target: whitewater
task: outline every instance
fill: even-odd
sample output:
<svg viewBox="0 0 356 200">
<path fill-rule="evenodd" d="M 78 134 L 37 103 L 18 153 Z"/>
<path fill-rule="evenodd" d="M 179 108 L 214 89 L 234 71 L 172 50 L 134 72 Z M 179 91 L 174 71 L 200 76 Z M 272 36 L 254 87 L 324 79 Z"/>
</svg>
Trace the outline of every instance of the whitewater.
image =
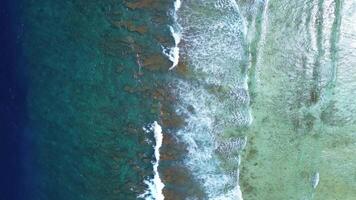
<svg viewBox="0 0 356 200">
<path fill-rule="evenodd" d="M 177 22 L 177 17 L 178 19 L 177 13 L 181 6 L 181 2 L 180 0 L 176 0 L 174 3 L 174 10 L 171 11 L 171 15 L 173 19 L 174 24 L 169 26 L 170 31 L 174 40 L 174 46 L 169 48 L 163 47 L 162 45 L 163 52 L 169 59 L 172 63 L 172 66 L 168 69 L 171 70 L 177 66 L 179 62 L 179 44 L 181 40 L 181 27 Z"/>
<path fill-rule="evenodd" d="M 187 145 L 188 153 L 184 162 L 201 185 L 208 199 L 219 200 L 231 199 L 242 200 L 242 193 L 240 189 L 239 180 L 241 153 L 246 145 L 247 139 L 243 134 L 239 134 L 240 130 L 251 125 L 252 121 L 252 114 L 249 106 L 250 102 L 247 71 L 249 57 L 246 49 L 247 43 L 247 23 L 236 1 L 212 1 L 206 0 L 197 2 L 184 1 L 180 4 L 180 8 L 174 18 L 176 23 L 174 26 L 180 29 L 171 28 L 172 34 L 177 42 L 184 41 L 184 45 L 179 46 L 181 58 L 180 62 L 184 62 L 189 65 L 194 78 L 188 79 L 181 79 L 177 78 L 172 81 L 175 88 L 173 92 L 177 97 L 176 111 L 180 116 L 185 116 L 186 126 L 177 131 L 176 135 Z M 176 66 L 178 62 L 173 62 L 171 69 Z M 194 113 L 191 112 L 190 107 L 194 107 Z"/>
<path fill-rule="evenodd" d="M 192 196 L 186 199 L 236 200 L 254 199 L 325 199 L 331 196 L 335 199 L 349 199 L 354 196 L 354 192 L 349 190 L 356 183 L 348 181 L 356 162 L 349 152 L 355 151 L 355 104 L 353 100 L 355 88 L 353 72 L 355 45 L 354 29 L 350 28 L 355 18 L 354 11 L 355 0 L 347 2 L 327 0 L 303 1 L 272 1 L 198 0 L 196 1 L 175 1 L 174 7 L 169 13 L 173 23 L 168 26 L 175 43 L 170 47 L 162 47 L 164 53 L 172 63 L 169 69 L 169 88 L 175 99 L 173 106 L 177 115 L 184 119 L 184 125 L 172 131 L 174 135 L 185 147 L 186 151 L 182 162 L 198 185 L 204 196 Z M 153 164 L 156 181 L 151 182 L 148 199 L 163 199 L 164 180 L 159 179 L 157 162 Z M 181 66 L 188 68 L 184 75 L 174 73 Z M 338 184 L 338 190 L 334 188 Z"/>
<path fill-rule="evenodd" d="M 153 179 L 145 180 L 145 182 L 144 182 L 148 187 L 148 189 L 142 194 L 137 197 L 141 198 L 145 198 L 147 200 L 164 200 L 163 190 L 164 186 L 165 186 L 160 177 L 158 170 L 158 168 L 160 160 L 160 149 L 162 145 L 163 138 L 162 129 L 162 128 L 156 121 L 151 124 L 150 124 L 148 128 L 143 128 L 146 133 L 150 133 L 153 132 L 154 134 L 155 143 L 154 148 L 155 161 L 153 163 L 153 172 L 154 176 Z"/>
</svg>

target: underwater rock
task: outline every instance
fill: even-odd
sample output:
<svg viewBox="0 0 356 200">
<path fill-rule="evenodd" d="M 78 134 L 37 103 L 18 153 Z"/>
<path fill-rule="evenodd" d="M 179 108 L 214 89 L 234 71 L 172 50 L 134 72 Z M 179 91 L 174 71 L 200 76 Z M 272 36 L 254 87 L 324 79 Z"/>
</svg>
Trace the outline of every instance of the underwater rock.
<svg viewBox="0 0 356 200">
<path fill-rule="evenodd" d="M 161 148 L 161 160 L 164 161 L 177 161 L 183 159 L 184 155 L 186 155 L 187 151 L 187 148 L 185 144 L 181 143 L 169 134 L 166 134 L 163 140 L 163 144 Z"/>
<path fill-rule="evenodd" d="M 194 181 L 192 178 L 192 176 L 186 168 L 182 166 L 172 165 L 172 167 L 169 167 L 164 170 L 163 171 L 163 177 L 162 175 L 163 180 L 166 185 L 166 186 L 163 191 L 165 198 L 165 200 L 178 200 L 191 199 L 188 197 L 196 197 L 192 199 L 204 199 L 203 197 L 203 193 L 199 187 Z"/>
<path fill-rule="evenodd" d="M 161 87 L 159 89 L 153 90 L 151 95 L 153 99 L 155 99 L 161 101 L 162 105 L 165 107 L 167 107 L 167 109 L 171 107 L 173 101 L 174 102 L 176 100 L 175 96 L 165 88 Z"/>
<path fill-rule="evenodd" d="M 163 90 L 158 89 L 152 92 L 154 93 L 152 95 L 153 99 L 159 100 L 163 101 L 164 99 L 164 92 L 161 91 Z"/>
<path fill-rule="evenodd" d="M 173 114 L 169 115 L 170 116 L 162 119 L 162 123 L 165 127 L 170 128 L 178 128 L 183 126 L 184 124 L 184 119 L 181 117 L 177 115 L 172 113 Z"/>
<path fill-rule="evenodd" d="M 158 1 L 154 0 L 137 0 L 139 1 L 131 2 L 126 2 L 126 6 L 131 9 L 146 8 L 148 8 L 155 4 Z"/>
<path fill-rule="evenodd" d="M 178 128 L 183 126 L 185 121 L 184 121 L 183 117 L 179 116 L 172 110 L 167 106 L 162 106 L 160 112 L 162 120 L 162 123 L 165 127 L 170 128 Z"/>
<path fill-rule="evenodd" d="M 178 74 L 183 76 L 185 75 L 189 75 L 189 69 L 186 63 L 184 62 L 179 62 L 177 67 L 174 68 L 174 69 Z"/>
<path fill-rule="evenodd" d="M 170 65 L 169 60 L 166 58 L 161 54 L 153 54 L 155 55 L 145 56 L 143 59 L 143 67 L 151 71 L 168 70 L 168 69 Z"/>
<path fill-rule="evenodd" d="M 189 177 L 186 172 L 185 172 L 181 169 L 178 167 L 171 167 L 163 170 L 163 179 L 168 183 L 173 183 L 176 185 L 184 185 L 189 178 Z"/>
<path fill-rule="evenodd" d="M 243 194 L 246 194 L 244 193 L 248 194 L 252 193 L 255 188 L 246 181 L 242 181 L 241 184 L 242 187 L 241 188 Z M 243 173 L 240 174 L 243 175 Z"/>
<path fill-rule="evenodd" d="M 249 150 L 247 152 L 246 156 L 246 160 L 251 160 L 255 158 L 258 152 L 255 148 L 249 148 Z"/>
<path fill-rule="evenodd" d="M 136 24 L 135 26 L 133 22 L 129 21 L 115 21 L 113 22 L 112 22 L 114 26 L 120 28 L 124 28 L 130 31 L 131 32 L 136 32 L 140 34 L 146 34 L 144 33 L 148 32 L 148 28 L 142 25 L 138 26 Z"/>
<path fill-rule="evenodd" d="M 170 44 L 171 40 L 171 37 L 164 36 L 158 35 L 157 34 L 156 39 L 160 44 L 161 44 L 165 46 L 168 46 L 166 45 Z"/>
</svg>

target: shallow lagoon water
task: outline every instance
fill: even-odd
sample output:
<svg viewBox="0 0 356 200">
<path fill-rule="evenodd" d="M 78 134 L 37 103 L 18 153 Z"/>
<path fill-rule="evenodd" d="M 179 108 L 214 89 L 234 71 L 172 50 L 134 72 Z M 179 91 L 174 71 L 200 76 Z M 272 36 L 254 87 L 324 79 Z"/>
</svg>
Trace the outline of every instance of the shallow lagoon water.
<svg viewBox="0 0 356 200">
<path fill-rule="evenodd" d="M 184 162 L 188 165 L 202 185 L 206 199 L 302 199 L 354 199 L 355 162 L 350 153 L 355 147 L 354 100 L 346 100 L 355 97 L 355 88 L 352 70 L 354 61 L 354 35 L 349 21 L 353 18 L 354 1 L 317 1 L 195 1 L 183 2 L 181 9 L 178 13 L 180 23 L 183 28 L 182 60 L 189 65 L 193 75 L 189 79 L 177 80 L 179 84 L 177 94 L 182 98 L 177 104 L 177 111 L 184 116 L 188 116 L 185 128 L 176 133 L 189 144 L 188 155 Z M 241 151 L 240 142 L 232 142 L 246 139 L 247 143 L 245 149 Z M 189 112 L 191 104 L 194 108 L 194 113 Z M 242 198 L 239 192 L 236 187 L 242 190 Z"/>
</svg>

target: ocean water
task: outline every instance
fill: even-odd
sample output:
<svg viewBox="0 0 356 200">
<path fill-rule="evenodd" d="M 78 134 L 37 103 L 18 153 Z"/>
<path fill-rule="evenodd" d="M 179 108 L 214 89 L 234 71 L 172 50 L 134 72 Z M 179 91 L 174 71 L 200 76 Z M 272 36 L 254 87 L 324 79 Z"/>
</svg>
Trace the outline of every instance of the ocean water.
<svg viewBox="0 0 356 200">
<path fill-rule="evenodd" d="M 153 97 L 163 86 L 164 78 L 161 74 L 168 70 L 170 62 L 162 53 L 161 44 L 156 41 L 168 39 L 167 45 L 171 42 L 168 28 L 164 30 L 168 21 L 166 11 L 170 5 L 162 2 L 155 8 L 139 9 L 134 7 L 142 5 L 130 4 L 120 1 L 25 1 L 23 18 L 25 25 L 24 47 L 30 71 L 28 100 L 29 118 L 29 125 L 35 134 L 36 151 L 35 168 L 39 171 L 36 194 L 36 199 L 134 199 L 146 189 L 144 181 L 152 176 L 153 168 L 151 162 L 154 158 L 152 144 L 154 140 L 153 134 L 146 134 L 142 127 L 159 119 L 159 101 Z"/>
<path fill-rule="evenodd" d="M 356 196 L 356 160 L 352 154 L 356 149 L 356 57 L 355 0 L 100 0 L 71 0 L 65 1 L 47 0 L 7 1 L 1 8 L 1 22 L 8 25 L 1 33 L 1 87 L 4 92 L 1 98 L 1 155 L 6 161 L 1 163 L 1 188 L 0 199 L 23 199 L 128 200 L 133 199 L 156 200 L 263 200 L 267 199 L 282 200 L 354 200 Z"/>
<path fill-rule="evenodd" d="M 27 84 L 27 69 L 24 64 L 23 55 L 21 49 L 21 43 L 18 39 L 20 38 L 22 31 L 21 23 L 17 14 L 20 10 L 17 6 L 17 2 L 4 0 L 0 2 L 0 33 L 0 88 L 1 92 L 0 99 L 0 189 L 0 199 L 25 199 L 32 189 L 30 185 L 32 175 L 27 173 L 31 165 L 31 152 L 30 137 L 31 133 L 26 128 L 27 110 L 26 106 Z"/>
</svg>

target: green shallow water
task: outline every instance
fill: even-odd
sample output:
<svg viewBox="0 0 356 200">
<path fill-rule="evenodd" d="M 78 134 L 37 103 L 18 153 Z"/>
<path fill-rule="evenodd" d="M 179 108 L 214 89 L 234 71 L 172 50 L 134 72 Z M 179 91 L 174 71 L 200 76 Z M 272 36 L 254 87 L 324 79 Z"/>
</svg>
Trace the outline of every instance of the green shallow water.
<svg viewBox="0 0 356 200">
<path fill-rule="evenodd" d="M 244 154 L 241 174 L 243 195 L 247 199 L 354 199 L 356 194 L 354 189 L 356 185 L 355 162 L 350 153 L 355 150 L 355 132 L 356 128 L 354 119 L 355 109 L 355 102 L 346 100 L 355 95 L 353 91 L 355 81 L 345 77 L 345 72 L 350 73 L 351 66 L 355 61 L 350 51 L 355 51 L 353 45 L 355 41 L 354 36 L 350 36 L 349 21 L 354 16 L 347 13 L 354 8 L 354 2 L 348 1 L 273 1 L 269 1 L 266 14 L 260 25 L 265 31 L 259 42 L 258 51 L 258 59 L 253 76 L 254 86 L 252 91 L 255 95 L 251 105 L 254 121 L 247 133 L 250 141 Z M 317 172 L 320 178 L 319 183 L 314 190 L 312 182 Z M 347 41 L 348 45 L 342 43 Z"/>
<path fill-rule="evenodd" d="M 355 97 L 355 80 L 353 67 L 354 63 L 355 41 L 354 30 L 350 24 L 354 17 L 355 2 L 318 0 L 302 1 L 206 1 L 196 2 L 183 2 L 179 15 L 179 21 L 184 30 L 183 34 L 184 46 L 182 52 L 194 75 L 191 79 L 192 85 L 182 84 L 179 92 L 182 102 L 177 105 L 183 114 L 191 115 L 188 119 L 189 124 L 177 134 L 191 146 L 186 164 L 190 166 L 196 177 L 203 186 L 208 199 L 240 199 L 230 196 L 233 186 L 240 183 L 243 199 L 354 199 L 356 195 L 353 189 L 356 183 L 355 172 L 356 163 L 351 154 L 355 147 L 355 101 L 350 99 Z M 249 77 L 247 81 L 250 98 L 248 105 L 253 117 L 252 123 L 246 127 L 240 121 L 248 118 L 247 114 L 242 111 L 246 103 L 232 98 L 231 94 L 244 87 L 245 74 Z M 244 137 L 248 140 L 245 151 L 239 152 L 239 146 L 223 150 L 222 155 L 216 152 L 214 145 L 225 146 L 235 139 Z M 190 104 L 196 109 L 193 115 L 183 109 Z M 235 162 L 242 157 L 240 166 Z M 245 29 L 246 36 L 240 33 Z M 227 180 L 226 175 L 232 179 Z"/>
</svg>

